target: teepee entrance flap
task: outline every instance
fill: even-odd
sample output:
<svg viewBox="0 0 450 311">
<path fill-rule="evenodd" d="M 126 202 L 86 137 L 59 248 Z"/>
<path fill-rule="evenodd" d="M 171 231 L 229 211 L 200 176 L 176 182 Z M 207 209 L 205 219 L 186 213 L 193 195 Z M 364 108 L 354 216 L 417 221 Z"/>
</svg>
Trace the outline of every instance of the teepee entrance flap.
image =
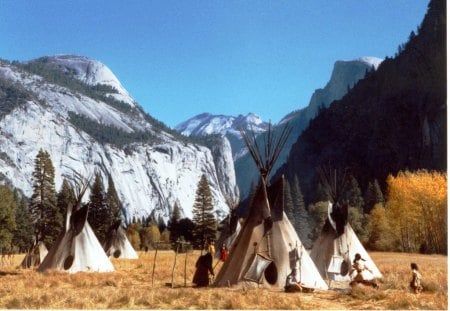
<svg viewBox="0 0 450 311">
<path fill-rule="evenodd" d="M 250 266 L 244 276 L 244 279 L 250 281 L 260 284 L 262 280 L 263 274 L 265 271 L 273 261 L 270 259 L 263 256 L 259 254 L 255 254 L 252 260 L 252 262 Z"/>
<path fill-rule="evenodd" d="M 342 274 L 343 270 L 347 270 L 347 273 L 344 273 L 344 275 L 348 273 L 348 265 L 344 258 L 345 257 L 343 257 L 339 255 L 333 255 L 330 261 L 330 263 L 327 270 L 328 273 L 338 274 Z M 347 266 L 347 268 L 345 269 L 345 266 L 344 269 L 343 269 L 343 265 Z"/>
</svg>

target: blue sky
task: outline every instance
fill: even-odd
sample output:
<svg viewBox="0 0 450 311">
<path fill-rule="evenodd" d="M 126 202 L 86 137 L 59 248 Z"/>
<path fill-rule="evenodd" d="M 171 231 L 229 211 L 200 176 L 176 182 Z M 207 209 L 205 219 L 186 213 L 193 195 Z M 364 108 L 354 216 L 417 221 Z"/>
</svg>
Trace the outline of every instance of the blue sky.
<svg viewBox="0 0 450 311">
<path fill-rule="evenodd" d="M 183 0 L 139 1 L 94 1 L 0 0 L 0 58 L 23 61 L 47 55 L 62 54 L 74 54 L 86 56 L 103 62 L 114 72 L 124 86 L 148 113 L 172 127 L 199 113 L 208 112 L 215 114 L 236 115 L 254 112 L 264 120 L 276 123 L 286 114 L 307 105 L 314 90 L 325 86 L 330 77 L 334 62 L 338 60 L 350 60 L 363 56 L 385 57 L 394 55 L 399 45 L 406 42 L 411 31 L 416 31 L 426 13 L 428 1 L 422 0 L 289 0 L 253 1 L 214 0 L 194 1 Z"/>
</svg>

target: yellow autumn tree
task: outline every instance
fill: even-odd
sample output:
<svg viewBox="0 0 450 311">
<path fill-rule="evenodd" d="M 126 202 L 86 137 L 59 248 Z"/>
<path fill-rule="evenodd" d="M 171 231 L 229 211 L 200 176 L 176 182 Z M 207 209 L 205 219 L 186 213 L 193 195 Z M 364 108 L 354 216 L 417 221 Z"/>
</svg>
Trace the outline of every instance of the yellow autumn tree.
<svg viewBox="0 0 450 311">
<path fill-rule="evenodd" d="M 141 249 L 141 242 L 139 232 L 139 228 L 137 224 L 130 224 L 126 230 L 126 234 L 129 241 L 135 250 L 137 250 Z"/>
<path fill-rule="evenodd" d="M 403 251 L 414 252 L 420 251 L 425 252 L 446 253 L 447 249 L 447 177 L 446 173 L 432 171 L 420 170 L 415 172 L 406 171 L 400 173 L 395 177 L 391 175 L 387 178 L 388 190 L 388 197 L 386 205 L 386 213 L 389 223 L 390 230 L 398 245 L 399 249 Z"/>
<path fill-rule="evenodd" d="M 146 241 L 142 243 L 146 245 L 147 246 L 152 246 L 157 242 L 159 242 L 160 238 L 160 234 L 161 236 L 158 226 L 155 224 L 151 224 L 151 225 L 144 229 L 144 236 L 143 240 Z"/>
<path fill-rule="evenodd" d="M 370 219 L 368 227 L 368 236 L 367 247 L 372 250 L 382 251 L 386 251 L 395 250 L 395 242 L 391 238 L 390 229 L 388 219 L 386 215 L 386 208 L 380 203 L 376 203 L 370 213 L 369 219 Z"/>
</svg>

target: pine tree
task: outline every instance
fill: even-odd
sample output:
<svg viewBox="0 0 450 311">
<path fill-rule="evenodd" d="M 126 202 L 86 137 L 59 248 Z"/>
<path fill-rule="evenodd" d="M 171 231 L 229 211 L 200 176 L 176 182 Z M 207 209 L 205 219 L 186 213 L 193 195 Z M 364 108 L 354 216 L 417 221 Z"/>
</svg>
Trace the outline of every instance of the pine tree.
<svg viewBox="0 0 450 311">
<path fill-rule="evenodd" d="M 202 175 L 200 180 L 196 191 L 196 195 L 193 207 L 193 221 L 195 225 L 195 228 L 193 232 L 194 242 L 194 247 L 199 248 L 203 248 L 207 242 L 214 241 L 216 237 L 216 233 L 217 229 L 216 222 L 215 218 L 213 214 L 212 196 L 210 188 L 207 180 L 205 175 Z"/>
<path fill-rule="evenodd" d="M 33 234 L 33 227 L 32 222 L 28 208 L 27 199 L 23 195 L 19 202 L 18 206 L 16 210 L 16 228 L 13 235 L 13 244 L 17 246 L 21 252 L 23 252 L 29 249 L 33 242 L 34 235 Z"/>
<path fill-rule="evenodd" d="M 166 230 L 166 226 L 167 227 L 163 218 L 160 214 L 158 217 L 158 222 L 157 224 L 161 234 Z"/>
<path fill-rule="evenodd" d="M 373 186 L 374 186 L 375 200 L 375 204 L 380 203 L 378 204 L 384 205 L 385 203 L 385 201 L 383 193 L 381 190 L 381 188 L 377 179 L 374 179 Z"/>
<path fill-rule="evenodd" d="M 173 210 L 172 215 L 168 223 L 167 229 L 169 230 L 170 234 L 170 241 L 174 247 L 176 243 L 176 242 L 180 236 L 179 228 L 180 212 L 177 202 L 176 204 L 175 202 Z"/>
<path fill-rule="evenodd" d="M 328 191 L 326 191 L 326 187 L 320 182 L 318 182 L 317 185 L 315 196 L 315 202 L 326 201 L 332 201 L 332 199 Z"/>
<path fill-rule="evenodd" d="M 35 229 L 36 241 L 43 241 L 50 249 L 63 227 L 63 217 L 58 210 L 56 202 L 56 194 L 54 180 L 55 171 L 48 152 L 40 149 L 35 160 L 35 169 L 33 173 L 34 182 L 33 185 L 33 193 L 31 199 L 30 209 Z"/>
<path fill-rule="evenodd" d="M 293 212 L 294 216 L 294 220 L 295 220 L 293 224 L 295 229 L 299 236 L 302 242 L 307 248 L 312 247 L 311 235 L 310 218 L 305 206 L 303 196 L 297 176 L 294 176 L 294 183 L 292 189 L 292 194 L 294 210 Z"/>
<path fill-rule="evenodd" d="M 90 200 L 90 209 L 88 215 L 88 221 L 90 225 L 91 225 L 99 240 L 102 244 L 106 240 L 106 236 L 110 227 L 113 223 L 112 219 L 112 215 L 106 203 L 104 187 L 103 186 L 103 181 L 100 173 L 98 171 L 95 175 L 95 179 L 91 189 Z"/>
<path fill-rule="evenodd" d="M 15 216 L 17 207 L 17 203 L 14 197 L 14 193 L 8 187 L 4 185 L 0 185 L 0 241 L 0 250 L 10 250 L 11 244 L 13 237 L 13 233 L 16 227 L 16 221 Z"/>
<path fill-rule="evenodd" d="M 121 219 L 121 212 L 122 206 L 115 188 L 115 185 L 111 175 L 109 173 L 108 176 L 108 188 L 106 196 L 107 205 L 112 215 L 112 218 L 113 222 L 117 221 Z"/>
<path fill-rule="evenodd" d="M 184 237 L 185 241 L 192 243 L 193 243 L 194 238 L 193 237 L 193 231 L 195 227 L 195 225 L 191 219 L 187 218 L 184 218 L 179 221 L 179 229 L 180 235 Z"/>
<path fill-rule="evenodd" d="M 66 178 L 64 178 L 62 183 L 61 188 L 57 195 L 57 204 L 58 210 L 61 215 L 66 215 L 68 206 L 70 204 L 74 204 L 75 200 L 75 195 L 74 191 L 72 187 Z"/>
<path fill-rule="evenodd" d="M 354 207 L 362 210 L 364 203 L 364 199 L 363 201 L 361 190 L 359 186 L 358 182 L 351 174 L 349 177 L 349 181 L 346 188 L 346 198 L 349 202 L 350 207 Z"/>
<path fill-rule="evenodd" d="M 312 227 L 311 232 L 311 240 L 314 241 L 318 238 L 320 234 L 328 215 L 328 202 L 324 201 L 319 201 L 313 205 L 309 205 L 308 210 L 311 219 L 313 220 L 314 224 Z"/>
<path fill-rule="evenodd" d="M 368 225 L 369 219 L 368 215 L 363 213 L 364 200 L 363 200 L 358 182 L 353 176 L 350 176 L 348 186 L 347 184 L 346 198 L 349 202 L 348 216 L 348 220 L 353 229 L 358 237 L 362 243 L 366 242 L 368 238 Z"/>
<path fill-rule="evenodd" d="M 291 188 L 289 182 L 285 182 L 284 189 L 284 208 L 286 215 L 291 223 L 295 228 L 294 208 L 293 202 L 293 198 L 291 192 Z"/>
<path fill-rule="evenodd" d="M 373 207 L 375 203 L 373 202 L 375 201 L 373 196 L 374 192 L 374 187 L 372 183 L 373 182 L 369 182 L 367 186 L 366 190 L 364 194 L 364 212 L 366 213 L 370 213 L 370 212 Z"/>
<path fill-rule="evenodd" d="M 380 204 L 384 205 L 384 197 L 377 179 L 376 178 L 373 182 L 369 182 L 364 197 L 364 212 L 366 213 L 370 213 L 373 208 L 376 204 Z"/>
</svg>

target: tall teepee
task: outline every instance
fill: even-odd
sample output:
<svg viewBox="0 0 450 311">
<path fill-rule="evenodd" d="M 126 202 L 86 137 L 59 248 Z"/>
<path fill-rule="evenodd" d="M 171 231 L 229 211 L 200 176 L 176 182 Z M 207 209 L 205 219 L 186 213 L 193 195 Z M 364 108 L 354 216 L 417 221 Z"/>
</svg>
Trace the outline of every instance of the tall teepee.
<svg viewBox="0 0 450 311">
<path fill-rule="evenodd" d="M 230 255 L 217 276 L 214 285 L 219 286 L 241 285 L 246 286 L 261 285 L 265 287 L 280 288 L 284 287 L 287 276 L 293 268 L 297 268 L 298 273 L 297 277 L 305 287 L 320 289 L 327 289 L 327 285 L 323 280 L 302 244 L 295 230 L 284 212 L 284 202 L 283 198 L 284 178 L 278 179 L 272 186 L 268 186 L 268 177 L 290 131 L 285 127 L 279 138 L 275 141 L 270 126 L 264 141 L 264 157 L 262 156 L 254 134 L 251 139 L 248 134 L 241 130 L 242 135 L 252 156 L 256 163 L 260 173 L 260 182 L 251 204 L 249 213 L 230 251 Z"/>
<path fill-rule="evenodd" d="M 80 183 L 77 185 L 76 202 L 69 204 L 66 217 L 66 224 L 64 229 L 38 269 L 39 273 L 47 270 L 52 269 L 73 273 L 85 271 L 88 272 L 107 272 L 114 271 L 114 267 L 109 259 L 106 255 L 101 245 L 87 221 L 87 217 L 89 206 L 87 204 L 81 207 L 81 200 L 88 186 L 88 180 L 80 179 Z"/>
<path fill-rule="evenodd" d="M 107 239 L 103 247 L 107 255 L 108 256 L 112 256 L 115 258 L 138 259 L 138 255 L 132 246 L 127 237 L 124 230 L 121 225 L 121 220 L 117 221 L 111 226 L 107 235 Z"/>
<path fill-rule="evenodd" d="M 328 215 L 320 235 L 313 245 L 310 256 L 324 279 L 342 281 L 349 281 L 352 261 L 358 252 L 365 261 L 365 265 L 373 272 L 364 271 L 364 277 L 368 280 L 382 277 L 381 273 L 359 240 L 348 221 L 348 204 L 344 197 L 344 193 L 346 186 L 347 177 L 344 171 L 340 171 L 320 168 L 319 173 L 321 182 L 333 203 L 329 201 L 328 210 Z"/>
</svg>

